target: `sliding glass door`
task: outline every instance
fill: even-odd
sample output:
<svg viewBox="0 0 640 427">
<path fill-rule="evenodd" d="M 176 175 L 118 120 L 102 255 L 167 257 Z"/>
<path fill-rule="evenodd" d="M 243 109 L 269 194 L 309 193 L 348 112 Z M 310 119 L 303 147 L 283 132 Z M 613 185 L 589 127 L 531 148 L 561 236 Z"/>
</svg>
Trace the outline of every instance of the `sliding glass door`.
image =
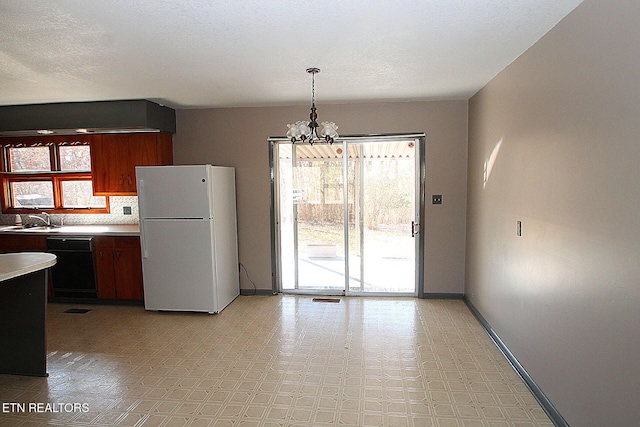
<svg viewBox="0 0 640 427">
<path fill-rule="evenodd" d="M 348 144 L 349 173 L 353 176 L 349 181 L 353 183 L 349 206 L 351 211 L 348 231 L 350 276 L 357 279 L 350 283 L 350 293 L 415 293 L 416 251 L 417 251 L 415 235 L 412 230 L 416 222 L 416 145 L 414 141 L 390 142 L 368 142 Z"/>
<path fill-rule="evenodd" d="M 278 145 L 279 220 L 280 260 L 282 290 L 303 290 L 331 294 L 342 294 L 345 288 L 344 279 L 345 275 L 343 181 L 342 162 L 333 157 L 323 158 L 315 154 L 321 152 L 328 153 L 335 148 L 316 143 L 312 149 L 289 143 Z"/>
<path fill-rule="evenodd" d="M 272 141 L 274 209 L 274 231 L 275 266 L 278 291 L 284 292 L 332 295 L 365 294 L 416 294 L 419 249 L 416 236 L 419 229 L 420 147 L 421 136 L 399 136 L 395 137 L 364 137 L 344 139 L 332 145 L 317 143 L 312 146 L 281 141 Z"/>
</svg>

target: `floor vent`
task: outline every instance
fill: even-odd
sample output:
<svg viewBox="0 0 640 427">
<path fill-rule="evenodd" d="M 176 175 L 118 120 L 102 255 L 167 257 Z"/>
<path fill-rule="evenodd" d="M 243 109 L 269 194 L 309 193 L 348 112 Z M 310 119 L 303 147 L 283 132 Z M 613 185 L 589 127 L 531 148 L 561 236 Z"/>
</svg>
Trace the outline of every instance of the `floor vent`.
<svg viewBox="0 0 640 427">
<path fill-rule="evenodd" d="M 316 302 L 322 302 L 339 303 L 341 299 L 337 298 L 313 298 L 313 301 Z"/>
<path fill-rule="evenodd" d="M 90 309 L 84 309 L 76 308 L 72 308 L 67 310 L 63 313 L 81 314 L 85 314 L 92 310 Z"/>
</svg>

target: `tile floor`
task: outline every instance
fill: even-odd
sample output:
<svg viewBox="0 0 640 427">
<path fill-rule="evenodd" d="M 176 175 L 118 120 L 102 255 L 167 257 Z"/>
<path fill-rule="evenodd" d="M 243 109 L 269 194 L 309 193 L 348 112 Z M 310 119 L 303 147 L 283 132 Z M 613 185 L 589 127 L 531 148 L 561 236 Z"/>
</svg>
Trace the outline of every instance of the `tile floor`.
<svg viewBox="0 0 640 427">
<path fill-rule="evenodd" d="M 342 298 L 339 303 L 315 302 L 307 296 L 241 296 L 218 315 L 146 312 L 142 307 L 120 306 L 82 306 L 92 310 L 84 315 L 63 313 L 70 305 L 50 304 L 48 308 L 48 379 L 0 375 L 0 426 L 64 425 L 69 426 L 400 426 L 404 427 L 453 426 L 553 426 L 549 419 L 462 301 L 365 298 Z"/>
</svg>

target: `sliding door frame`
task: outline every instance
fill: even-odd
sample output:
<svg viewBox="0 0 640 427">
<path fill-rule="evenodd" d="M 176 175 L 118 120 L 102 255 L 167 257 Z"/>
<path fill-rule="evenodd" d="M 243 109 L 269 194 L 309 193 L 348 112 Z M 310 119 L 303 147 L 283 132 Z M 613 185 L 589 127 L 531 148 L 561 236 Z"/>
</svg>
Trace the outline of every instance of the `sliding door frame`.
<svg viewBox="0 0 640 427">
<path fill-rule="evenodd" d="M 416 278 L 416 296 L 424 299 L 424 246 L 425 214 L 426 148 L 426 133 L 405 133 L 403 134 L 382 134 L 341 136 L 335 145 L 342 144 L 346 141 L 369 140 L 389 141 L 406 138 L 415 138 L 418 145 L 418 156 L 416 156 L 416 173 L 418 178 L 416 193 L 417 212 L 416 225 L 414 229 L 416 242 Z M 275 162 L 278 161 L 276 144 L 291 142 L 287 137 L 269 137 L 270 197 L 271 247 L 272 294 L 282 293 L 282 279 L 281 262 L 279 262 L 281 255 L 280 229 L 278 208 L 279 192 L 279 178 Z M 362 296 L 377 296 L 365 293 L 357 293 L 351 295 Z M 349 268 L 347 255 L 345 259 L 347 272 Z M 346 295 L 349 295 L 348 284 L 345 283 Z M 346 177 L 347 162 L 344 162 L 344 173 Z M 295 292 L 313 294 L 317 292 Z"/>
</svg>

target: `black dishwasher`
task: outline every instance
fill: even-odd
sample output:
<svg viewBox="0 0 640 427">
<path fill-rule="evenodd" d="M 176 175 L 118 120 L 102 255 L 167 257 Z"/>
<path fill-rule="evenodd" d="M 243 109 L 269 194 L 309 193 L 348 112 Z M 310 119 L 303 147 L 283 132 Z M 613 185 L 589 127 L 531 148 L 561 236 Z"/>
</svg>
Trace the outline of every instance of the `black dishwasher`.
<svg viewBox="0 0 640 427">
<path fill-rule="evenodd" d="M 94 270 L 93 247 L 93 237 L 59 237 L 47 237 L 47 252 L 57 255 L 57 262 L 51 269 L 51 281 L 54 298 L 68 298 L 97 299 L 97 290 Z"/>
</svg>

